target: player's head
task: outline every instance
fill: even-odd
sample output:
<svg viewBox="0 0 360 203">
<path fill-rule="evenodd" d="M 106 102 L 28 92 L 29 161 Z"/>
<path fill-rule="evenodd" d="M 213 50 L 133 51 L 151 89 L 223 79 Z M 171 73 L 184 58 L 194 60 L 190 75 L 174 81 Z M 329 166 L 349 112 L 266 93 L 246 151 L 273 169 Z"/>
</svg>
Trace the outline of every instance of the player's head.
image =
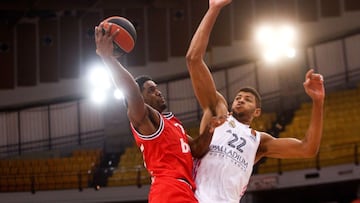
<svg viewBox="0 0 360 203">
<path fill-rule="evenodd" d="M 250 124 L 250 123 L 254 117 L 256 117 L 260 116 L 261 110 L 261 99 L 260 95 L 257 90 L 251 87 L 242 87 L 237 93 L 233 101 L 231 108 L 232 115 L 240 121 L 243 122 Z"/>
<path fill-rule="evenodd" d="M 144 99 L 144 102 L 160 112 L 163 112 L 167 107 L 166 102 L 161 92 L 158 88 L 156 83 L 154 82 L 150 76 L 142 75 L 143 76 L 138 76 L 135 80 L 137 83 Z"/>
</svg>

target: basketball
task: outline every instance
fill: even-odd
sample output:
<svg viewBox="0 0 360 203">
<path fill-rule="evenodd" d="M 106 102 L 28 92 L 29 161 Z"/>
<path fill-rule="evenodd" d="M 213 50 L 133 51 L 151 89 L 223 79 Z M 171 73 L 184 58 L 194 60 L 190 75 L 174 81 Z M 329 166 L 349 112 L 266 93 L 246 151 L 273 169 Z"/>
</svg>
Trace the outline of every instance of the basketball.
<svg viewBox="0 0 360 203">
<path fill-rule="evenodd" d="M 137 36 L 136 30 L 133 24 L 127 19 L 123 17 L 117 16 L 107 17 L 104 21 L 103 19 L 104 25 L 104 29 L 109 29 L 110 22 L 111 24 L 112 22 L 111 30 L 109 30 L 110 34 L 114 33 L 115 31 L 119 29 L 119 33 L 115 36 L 114 41 L 114 55 L 123 55 L 131 52 L 133 49 L 135 45 Z M 103 33 L 105 33 L 105 30 L 103 30 Z"/>
</svg>

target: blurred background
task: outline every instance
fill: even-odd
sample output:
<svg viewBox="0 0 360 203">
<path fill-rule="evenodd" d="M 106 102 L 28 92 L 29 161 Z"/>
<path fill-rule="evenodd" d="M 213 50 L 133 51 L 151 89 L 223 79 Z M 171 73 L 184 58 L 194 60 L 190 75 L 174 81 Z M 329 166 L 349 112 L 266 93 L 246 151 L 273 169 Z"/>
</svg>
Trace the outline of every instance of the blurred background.
<svg viewBox="0 0 360 203">
<path fill-rule="evenodd" d="M 0 1 L 0 196 L 7 202 L 73 202 L 146 202 L 150 179 L 142 163 L 142 158 L 130 132 L 121 93 L 121 87 L 115 88 L 108 73 L 95 53 L 94 28 L 101 20 L 114 15 L 127 17 L 137 29 L 137 41 L 133 51 L 120 60 L 134 76 L 146 74 L 156 80 L 168 104 L 168 110 L 174 112 L 184 125 L 191 136 L 196 136 L 202 112 L 194 96 L 186 68 L 185 55 L 192 36 L 208 7 L 208 0 L 18 0 Z M 311 103 L 302 86 L 306 70 L 312 68 L 324 75 L 326 92 L 324 131 L 320 152 L 316 158 L 303 160 L 287 160 L 265 159 L 256 165 L 245 196 L 241 202 L 251 203 L 270 202 L 351 202 L 359 195 L 360 171 L 359 163 L 360 127 L 360 57 L 360 1 L 352 0 L 235 0 L 223 9 L 213 30 L 205 59 L 213 74 L 218 89 L 230 103 L 240 86 L 255 86 L 263 97 L 263 112 L 261 117 L 254 121 L 252 128 L 270 133 L 276 137 L 303 137 L 309 122 Z"/>
</svg>

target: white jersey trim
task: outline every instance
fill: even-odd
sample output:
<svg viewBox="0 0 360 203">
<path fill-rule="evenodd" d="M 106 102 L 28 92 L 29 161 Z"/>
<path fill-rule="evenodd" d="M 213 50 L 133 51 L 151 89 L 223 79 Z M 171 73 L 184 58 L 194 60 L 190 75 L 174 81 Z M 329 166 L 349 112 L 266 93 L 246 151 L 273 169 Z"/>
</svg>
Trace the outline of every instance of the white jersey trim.
<svg viewBox="0 0 360 203">
<path fill-rule="evenodd" d="M 163 112 L 162 114 L 165 118 L 169 120 L 174 117 L 174 114 L 171 112 Z"/>
<path fill-rule="evenodd" d="M 140 133 L 136 130 L 132 124 L 133 123 L 130 123 L 131 127 L 136 133 L 136 134 L 140 139 L 147 140 L 151 140 L 155 139 L 160 136 L 160 135 L 162 132 L 164 128 L 164 122 L 163 117 L 159 114 L 158 113 L 160 120 L 159 129 L 158 127 L 157 131 L 152 134 L 148 135 L 144 135 Z"/>
</svg>

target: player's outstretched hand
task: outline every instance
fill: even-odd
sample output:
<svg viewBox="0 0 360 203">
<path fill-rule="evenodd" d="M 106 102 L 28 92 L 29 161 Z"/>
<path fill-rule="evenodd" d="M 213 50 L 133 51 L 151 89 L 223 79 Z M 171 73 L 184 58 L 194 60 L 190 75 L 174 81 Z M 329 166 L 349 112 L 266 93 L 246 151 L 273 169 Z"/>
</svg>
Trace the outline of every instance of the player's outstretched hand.
<svg viewBox="0 0 360 203">
<path fill-rule="evenodd" d="M 311 69 L 306 73 L 305 77 L 305 81 L 303 84 L 305 91 L 314 101 L 323 101 L 325 96 L 324 82 L 323 77 L 321 74 L 316 73 L 315 74 L 313 69 Z"/>
<path fill-rule="evenodd" d="M 112 34 L 109 33 L 109 29 L 110 30 L 112 25 L 110 22 L 109 27 L 110 28 L 106 29 L 104 27 L 104 21 L 97 26 L 95 28 L 95 37 L 96 49 L 96 53 L 100 56 L 104 57 L 113 55 L 113 40 L 119 31 L 120 30 L 118 30 Z"/>
<path fill-rule="evenodd" d="M 221 8 L 225 6 L 230 3 L 231 3 L 232 0 L 209 0 L 209 6 L 210 8 L 215 7 Z"/>
</svg>

